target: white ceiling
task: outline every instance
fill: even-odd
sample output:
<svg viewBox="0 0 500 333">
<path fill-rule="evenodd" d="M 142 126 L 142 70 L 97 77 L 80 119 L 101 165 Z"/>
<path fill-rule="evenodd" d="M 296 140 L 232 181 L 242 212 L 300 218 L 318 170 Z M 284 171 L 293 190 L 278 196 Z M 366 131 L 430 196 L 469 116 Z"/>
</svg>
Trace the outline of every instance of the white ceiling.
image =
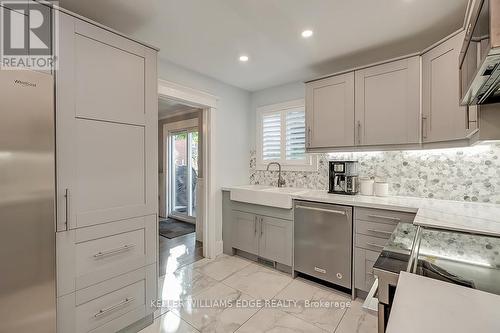
<svg viewBox="0 0 500 333">
<path fill-rule="evenodd" d="M 241 88 L 252 91 L 289 82 L 308 79 L 357 65 L 366 64 L 420 50 L 461 27 L 463 22 L 467 0 L 246 0 L 60 0 L 62 6 L 137 38 L 158 46 L 162 58 Z M 314 29 L 314 37 L 305 40 L 299 35 L 304 28 Z M 239 63 L 238 56 L 247 53 L 251 60 L 247 63 Z"/>
</svg>

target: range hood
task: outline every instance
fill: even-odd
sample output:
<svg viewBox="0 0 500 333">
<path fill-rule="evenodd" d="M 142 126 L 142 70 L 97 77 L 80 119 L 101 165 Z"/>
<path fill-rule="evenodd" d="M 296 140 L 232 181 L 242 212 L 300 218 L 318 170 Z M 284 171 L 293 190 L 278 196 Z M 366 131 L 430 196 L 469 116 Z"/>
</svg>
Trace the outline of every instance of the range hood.
<svg viewBox="0 0 500 333">
<path fill-rule="evenodd" d="M 472 11 L 471 19 L 466 31 L 466 35 L 460 56 L 461 105 L 474 105 L 496 103 L 500 103 L 500 0 L 477 0 Z"/>
</svg>

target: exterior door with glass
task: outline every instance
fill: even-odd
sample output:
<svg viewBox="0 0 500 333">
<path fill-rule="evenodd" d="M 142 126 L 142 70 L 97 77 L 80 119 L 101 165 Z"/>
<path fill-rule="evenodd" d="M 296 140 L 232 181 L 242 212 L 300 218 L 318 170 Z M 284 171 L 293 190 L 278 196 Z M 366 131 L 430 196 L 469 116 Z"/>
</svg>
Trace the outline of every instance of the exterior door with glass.
<svg viewBox="0 0 500 333">
<path fill-rule="evenodd" d="M 194 222 L 196 217 L 196 206 L 197 200 L 196 195 L 197 191 L 198 171 L 198 155 L 199 151 L 198 147 L 199 137 L 198 127 L 183 129 L 169 132 L 168 145 L 168 175 L 169 183 L 167 196 L 168 198 L 168 215 L 172 217 L 187 221 Z"/>
</svg>

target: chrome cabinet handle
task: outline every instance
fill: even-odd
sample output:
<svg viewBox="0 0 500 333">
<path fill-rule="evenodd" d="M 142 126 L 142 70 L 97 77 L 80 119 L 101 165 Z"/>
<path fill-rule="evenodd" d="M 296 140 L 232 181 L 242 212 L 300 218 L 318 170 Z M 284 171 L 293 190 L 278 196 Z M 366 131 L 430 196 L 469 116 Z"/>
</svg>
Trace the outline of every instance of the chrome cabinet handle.
<svg viewBox="0 0 500 333">
<path fill-rule="evenodd" d="M 95 318 L 98 318 L 105 315 L 126 305 L 130 303 L 136 299 L 132 297 L 129 298 L 126 298 L 122 301 L 114 305 L 101 309 L 96 313 L 94 315 Z"/>
<path fill-rule="evenodd" d="M 296 208 L 298 209 L 302 209 L 316 211 L 331 213 L 333 214 L 346 215 L 346 212 L 337 210 L 327 209 L 312 207 L 297 205 Z"/>
<path fill-rule="evenodd" d="M 307 146 L 310 147 L 311 145 L 311 128 L 312 127 L 308 126 L 307 142 Z"/>
<path fill-rule="evenodd" d="M 392 232 L 383 231 L 381 230 L 371 229 L 367 229 L 368 232 L 377 233 L 381 234 L 390 235 L 388 236 L 392 235 Z"/>
<path fill-rule="evenodd" d="M 428 124 L 427 120 L 427 117 L 423 116 L 425 117 L 422 117 L 422 137 L 425 139 L 427 139 L 427 134 L 428 136 L 427 129 Z"/>
<path fill-rule="evenodd" d="M 260 237 L 264 236 L 263 235 L 263 219 L 265 218 L 261 217 L 260 218 Z"/>
<path fill-rule="evenodd" d="M 375 247 L 383 249 L 385 247 L 374 243 L 369 242 L 365 243 L 369 246 Z"/>
<path fill-rule="evenodd" d="M 65 230 L 68 231 L 69 229 L 69 220 L 70 212 L 69 214 L 70 206 L 70 190 L 67 188 L 66 187 L 64 196 L 65 198 Z"/>
<path fill-rule="evenodd" d="M 465 120 L 466 124 L 466 128 L 464 129 L 469 130 L 470 128 L 470 109 L 468 104 L 466 107 L 466 112 L 465 116 L 466 118 Z"/>
<path fill-rule="evenodd" d="M 119 248 L 109 250 L 105 251 L 101 251 L 95 254 L 94 253 L 94 258 L 97 259 L 111 255 L 117 254 L 128 251 L 134 247 L 135 247 L 135 244 L 127 244 L 129 245 L 125 245 Z"/>
<path fill-rule="evenodd" d="M 361 144 L 361 121 L 358 120 L 357 123 L 358 140 L 358 144 Z"/>
<path fill-rule="evenodd" d="M 254 221 L 254 233 L 256 236 L 257 232 L 257 224 L 258 218 L 259 217 L 255 216 Z"/>
<path fill-rule="evenodd" d="M 394 217 L 390 217 L 378 215 L 368 215 L 368 217 L 383 219 L 394 221 L 398 221 L 398 222 L 402 220 L 399 218 Z"/>
</svg>

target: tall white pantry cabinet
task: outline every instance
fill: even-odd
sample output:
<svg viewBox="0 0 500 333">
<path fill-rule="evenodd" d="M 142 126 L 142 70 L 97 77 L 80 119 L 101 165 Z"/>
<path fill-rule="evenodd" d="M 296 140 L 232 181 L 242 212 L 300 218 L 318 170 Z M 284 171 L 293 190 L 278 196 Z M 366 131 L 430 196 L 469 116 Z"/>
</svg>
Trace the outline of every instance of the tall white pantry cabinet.
<svg viewBox="0 0 500 333">
<path fill-rule="evenodd" d="M 154 310 L 150 305 L 157 297 L 157 170 L 157 50 L 122 36 L 86 20 L 61 11 L 59 15 L 59 67 L 56 71 L 56 122 L 57 228 L 56 241 L 57 263 L 57 315 L 58 333 L 116 332 L 142 319 L 151 317 Z"/>
</svg>

